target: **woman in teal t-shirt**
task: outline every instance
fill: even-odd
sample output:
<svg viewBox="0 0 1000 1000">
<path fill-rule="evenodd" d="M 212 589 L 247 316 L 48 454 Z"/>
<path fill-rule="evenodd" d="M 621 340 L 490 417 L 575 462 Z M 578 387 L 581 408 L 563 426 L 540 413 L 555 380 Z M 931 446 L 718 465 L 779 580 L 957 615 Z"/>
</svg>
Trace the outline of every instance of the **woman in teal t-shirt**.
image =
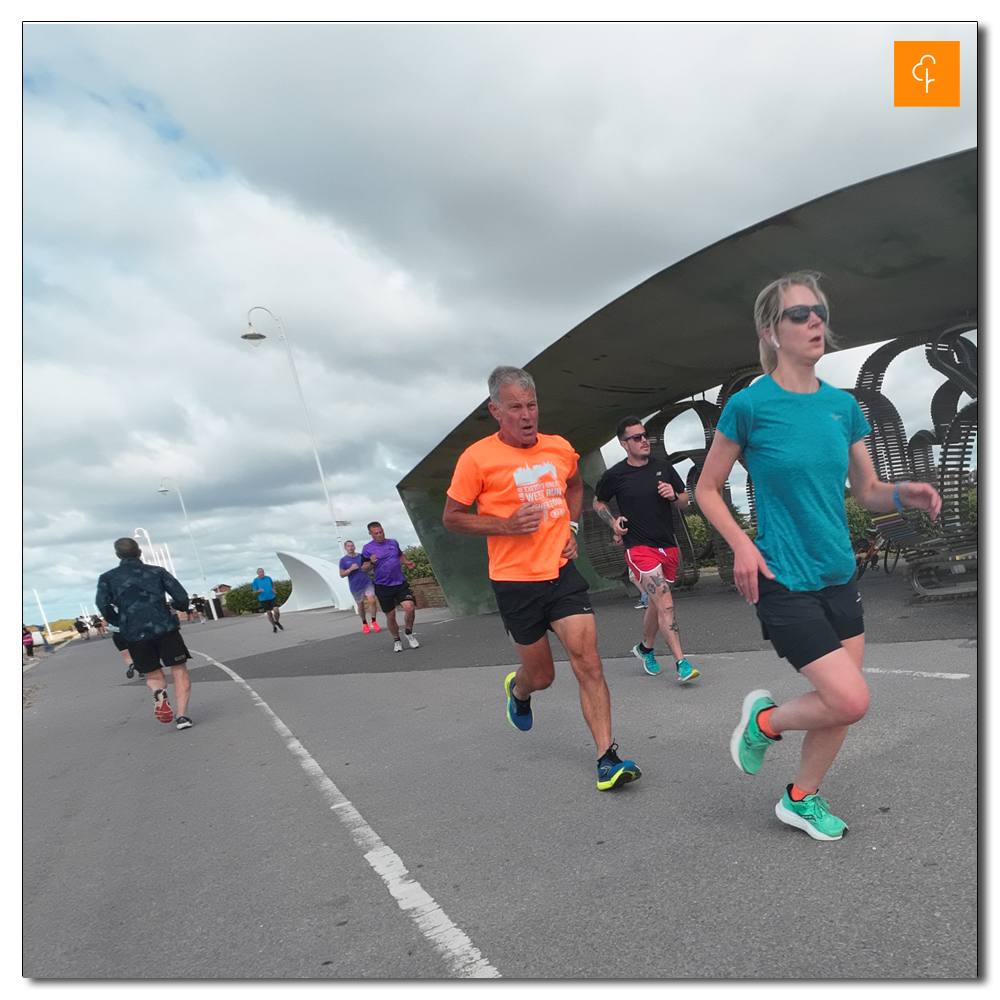
<svg viewBox="0 0 1000 1000">
<path fill-rule="evenodd" d="M 818 794 L 819 786 L 841 747 L 850 725 L 865 716 L 870 698 L 863 675 L 864 624 L 843 500 L 845 478 L 859 504 L 874 512 L 902 511 L 903 503 L 937 516 L 942 502 L 933 486 L 916 482 L 892 484 L 879 481 L 863 439 L 871 431 L 854 397 L 818 380 L 814 367 L 825 352 L 829 306 L 814 274 L 799 271 L 771 283 L 757 297 L 754 313 L 764 377 L 731 398 L 722 415 L 696 489 L 697 505 L 733 548 L 735 587 L 755 607 L 765 637 L 812 685 L 814 690 L 779 706 L 763 688 L 753 691 L 744 698 L 740 722 L 731 739 L 731 755 L 742 772 L 754 774 L 760 770 L 766 750 L 787 730 L 806 731 L 797 776 L 774 809 L 779 819 L 819 840 L 839 840 L 847 828 Z M 723 501 L 722 490 L 741 451 L 753 481 L 758 524 L 756 545 L 739 527 Z"/>
</svg>

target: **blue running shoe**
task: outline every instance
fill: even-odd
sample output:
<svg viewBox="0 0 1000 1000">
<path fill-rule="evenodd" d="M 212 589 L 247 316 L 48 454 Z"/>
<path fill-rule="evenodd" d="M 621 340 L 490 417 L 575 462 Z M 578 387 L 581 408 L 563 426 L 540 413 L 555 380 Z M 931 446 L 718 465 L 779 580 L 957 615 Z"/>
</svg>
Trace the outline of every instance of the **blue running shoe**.
<svg viewBox="0 0 1000 1000">
<path fill-rule="evenodd" d="M 696 669 L 692 667 L 685 657 L 676 662 L 676 667 L 678 679 L 680 683 L 686 683 L 700 676 L 700 672 Z"/>
<path fill-rule="evenodd" d="M 635 657 L 639 659 L 643 664 L 645 670 L 648 674 L 655 675 L 659 674 L 661 669 L 655 658 L 653 651 L 646 653 L 641 652 L 639 648 L 639 644 L 636 644 L 631 651 Z"/>
<path fill-rule="evenodd" d="M 610 790 L 627 783 L 636 780 L 641 776 L 641 772 L 633 760 L 622 761 L 617 754 L 618 745 L 613 743 L 598 762 L 598 777 L 597 786 L 599 790 Z"/>
<path fill-rule="evenodd" d="M 519 701 L 512 693 L 516 671 L 508 675 L 505 682 L 505 691 L 507 695 L 507 718 L 513 726 L 521 731 L 527 731 L 531 728 L 533 719 L 530 704 L 530 698 L 525 701 Z"/>
</svg>

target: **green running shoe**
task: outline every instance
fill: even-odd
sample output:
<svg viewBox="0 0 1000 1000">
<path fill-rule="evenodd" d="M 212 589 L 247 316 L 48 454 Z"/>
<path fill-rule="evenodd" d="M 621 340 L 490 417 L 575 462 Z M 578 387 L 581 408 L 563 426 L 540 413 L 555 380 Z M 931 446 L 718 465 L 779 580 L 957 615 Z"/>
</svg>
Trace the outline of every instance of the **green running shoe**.
<svg viewBox="0 0 1000 1000">
<path fill-rule="evenodd" d="M 680 683 L 686 683 L 700 676 L 700 672 L 696 669 L 692 667 L 685 657 L 676 662 L 677 677 Z"/>
<path fill-rule="evenodd" d="M 806 796 L 802 801 L 796 802 L 790 798 L 791 783 L 789 784 L 782 799 L 775 805 L 775 814 L 783 823 L 803 830 L 814 839 L 825 841 L 839 840 L 848 829 L 847 824 L 837 817 L 831 814 L 827 803 L 818 793 Z"/>
<path fill-rule="evenodd" d="M 507 717 L 511 724 L 521 731 L 528 731 L 532 725 L 533 718 L 530 706 L 530 698 L 526 701 L 521 701 L 513 696 L 512 692 L 516 671 L 510 673 L 505 680 L 505 691 L 507 695 Z"/>
<path fill-rule="evenodd" d="M 759 712 L 776 704 L 767 690 L 759 689 L 748 693 L 743 702 L 741 719 L 731 738 L 731 755 L 738 768 L 748 774 L 757 774 L 761 768 L 766 750 L 782 737 L 772 739 L 763 734 L 757 726 L 756 717 Z"/>
<path fill-rule="evenodd" d="M 651 675 L 658 675 L 661 669 L 651 649 L 648 653 L 643 653 L 639 648 L 639 644 L 636 644 L 631 651 L 636 658 L 642 662 L 646 672 Z"/>
</svg>

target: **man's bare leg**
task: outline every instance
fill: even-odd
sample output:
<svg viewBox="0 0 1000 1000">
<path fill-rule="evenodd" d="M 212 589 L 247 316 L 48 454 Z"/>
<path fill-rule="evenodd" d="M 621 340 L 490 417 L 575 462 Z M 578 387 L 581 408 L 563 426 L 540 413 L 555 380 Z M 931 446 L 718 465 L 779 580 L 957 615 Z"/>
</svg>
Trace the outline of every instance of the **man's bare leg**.
<svg viewBox="0 0 1000 1000">
<path fill-rule="evenodd" d="M 175 664 L 170 668 L 174 684 L 177 716 L 186 716 L 191 688 L 191 682 L 186 664 Z"/>
<path fill-rule="evenodd" d="M 654 647 L 656 633 L 660 632 L 666 640 L 676 663 L 684 657 L 675 620 L 673 599 L 669 584 L 664 577 L 662 568 L 657 569 L 640 577 L 640 587 L 649 597 L 648 607 L 644 615 L 644 645 L 650 649 Z"/>
<path fill-rule="evenodd" d="M 167 683 L 162 669 L 159 668 L 152 672 L 145 674 L 145 682 L 152 692 L 162 689 L 166 689 Z"/>
<path fill-rule="evenodd" d="M 411 601 L 404 601 L 401 606 L 404 612 L 404 625 L 406 630 L 411 631 L 415 620 L 415 603 Z"/>
<path fill-rule="evenodd" d="M 548 636 L 546 635 L 531 645 L 522 645 L 512 641 L 522 665 L 517 669 L 511 691 L 518 700 L 527 701 L 535 691 L 547 689 L 554 681 L 554 664 Z"/>
<path fill-rule="evenodd" d="M 385 612 L 386 622 L 390 632 L 394 639 L 394 640 L 398 641 L 400 638 L 398 625 L 396 619 L 396 610 L 394 607 L 393 610 L 389 612 Z"/>
<path fill-rule="evenodd" d="M 603 666 L 596 648 L 596 624 L 594 616 L 589 614 L 578 614 L 552 621 L 552 627 L 569 655 L 571 665 L 579 683 L 581 704 L 584 717 L 591 731 L 599 755 L 603 754 L 612 744 L 610 696 L 603 673 Z"/>
</svg>

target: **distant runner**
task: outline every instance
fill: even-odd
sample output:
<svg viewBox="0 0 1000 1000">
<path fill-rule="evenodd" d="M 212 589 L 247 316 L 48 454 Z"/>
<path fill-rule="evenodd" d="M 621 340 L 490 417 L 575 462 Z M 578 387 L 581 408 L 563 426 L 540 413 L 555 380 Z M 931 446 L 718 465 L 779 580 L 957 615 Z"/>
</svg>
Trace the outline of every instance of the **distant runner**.
<svg viewBox="0 0 1000 1000">
<path fill-rule="evenodd" d="M 416 601 L 402 571 L 401 563 L 413 570 L 415 564 L 404 555 L 395 539 L 387 539 L 380 523 L 373 520 L 367 527 L 372 540 L 362 548 L 362 570 L 367 564 L 373 568 L 374 590 L 380 606 L 386 617 L 387 626 L 394 639 L 394 652 L 401 652 L 403 648 L 396 617 L 396 607 L 402 607 L 404 614 L 404 626 L 407 642 L 411 648 L 418 648 L 420 644 L 412 631 L 415 619 Z"/>
<path fill-rule="evenodd" d="M 272 625 L 272 632 L 276 633 L 279 629 L 284 630 L 284 626 L 280 624 L 280 609 L 278 605 L 276 592 L 271 578 L 265 574 L 263 568 L 258 568 L 256 577 L 252 582 L 252 589 L 257 595 L 260 607 L 266 614 L 267 619 Z"/>
<path fill-rule="evenodd" d="M 382 631 L 376 620 L 376 602 L 374 586 L 371 577 L 362 568 L 362 557 L 356 553 L 356 545 L 351 539 L 344 543 L 346 554 L 340 560 L 339 566 L 341 578 L 346 577 L 352 596 L 358 607 L 362 622 L 362 630 L 365 634 Z M 366 615 L 366 605 L 371 617 L 371 625 L 369 626 Z"/>
</svg>

